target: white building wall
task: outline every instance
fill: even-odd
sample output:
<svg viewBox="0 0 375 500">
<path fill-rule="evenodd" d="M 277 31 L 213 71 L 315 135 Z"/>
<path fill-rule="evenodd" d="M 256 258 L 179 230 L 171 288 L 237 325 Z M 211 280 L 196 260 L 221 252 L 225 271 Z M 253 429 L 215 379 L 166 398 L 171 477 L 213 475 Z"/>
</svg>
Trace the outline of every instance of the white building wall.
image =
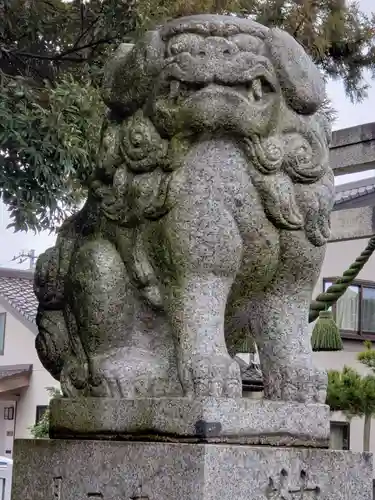
<svg viewBox="0 0 375 500">
<path fill-rule="evenodd" d="M 341 276 L 346 269 L 350 266 L 365 248 L 370 238 L 361 238 L 361 239 L 332 242 L 328 244 L 324 261 L 321 272 L 314 291 L 313 296 L 314 297 L 323 291 L 323 278 L 336 277 Z M 358 279 L 370 281 L 375 281 L 375 255 L 374 253 L 359 274 Z"/>
<path fill-rule="evenodd" d="M 53 378 L 43 367 L 39 360 L 34 346 L 35 338 L 35 334 L 27 328 L 7 310 L 0 306 L 0 312 L 7 312 L 4 351 L 4 355 L 0 357 L 0 366 L 20 364 L 33 364 L 33 372 L 30 379 L 30 386 L 26 389 L 22 390 L 17 406 L 15 438 L 31 438 L 30 427 L 35 424 L 36 412 L 37 405 L 47 405 L 49 401 L 49 396 L 46 387 L 58 387 L 58 383 Z M 0 419 L 4 416 L 0 414 Z"/>
<path fill-rule="evenodd" d="M 16 411 L 16 402 L 12 401 L 0 401 L 0 456 L 5 456 L 12 459 L 15 420 L 6 420 L 4 417 L 4 412 L 5 408 L 14 408 L 14 416 Z"/>
</svg>

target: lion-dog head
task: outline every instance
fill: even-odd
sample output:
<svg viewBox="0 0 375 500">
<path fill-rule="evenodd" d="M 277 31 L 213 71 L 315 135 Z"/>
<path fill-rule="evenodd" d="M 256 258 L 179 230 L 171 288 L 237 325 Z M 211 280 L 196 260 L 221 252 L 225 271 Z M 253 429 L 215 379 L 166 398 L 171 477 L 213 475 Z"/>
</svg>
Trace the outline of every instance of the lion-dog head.
<svg viewBox="0 0 375 500">
<path fill-rule="evenodd" d="M 333 175 L 328 164 L 328 145 L 330 138 L 330 124 L 322 110 L 325 94 L 324 82 L 318 70 L 304 50 L 289 34 L 277 29 L 270 29 L 251 20 L 228 16 L 200 15 L 175 20 L 147 34 L 133 46 L 123 43 L 107 64 L 103 86 L 103 98 L 110 110 L 110 123 L 103 135 L 101 167 L 110 172 L 109 177 L 119 196 L 127 200 L 128 208 L 122 211 L 122 223 L 126 224 L 130 213 L 156 219 L 168 210 L 168 183 L 172 173 L 179 165 L 178 158 L 186 153 L 192 143 L 204 135 L 225 134 L 234 136 L 253 165 L 251 179 L 260 194 L 266 215 L 277 228 L 289 230 L 303 230 L 313 246 L 323 246 L 329 236 L 329 215 L 333 201 Z M 119 219 L 118 205 L 106 206 L 107 216 Z"/>
</svg>

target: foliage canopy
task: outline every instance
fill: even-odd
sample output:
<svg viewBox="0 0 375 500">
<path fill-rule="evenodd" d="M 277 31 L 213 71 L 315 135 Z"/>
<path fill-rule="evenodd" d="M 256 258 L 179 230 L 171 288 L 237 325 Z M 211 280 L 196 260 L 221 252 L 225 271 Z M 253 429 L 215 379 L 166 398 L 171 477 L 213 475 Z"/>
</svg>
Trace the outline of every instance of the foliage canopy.
<svg viewBox="0 0 375 500">
<path fill-rule="evenodd" d="M 352 417 L 353 416 L 373 415 L 375 412 L 375 376 L 371 375 L 362 376 L 355 370 L 349 367 L 344 367 L 342 372 L 332 370 L 328 372 L 329 381 L 327 395 L 327 403 L 330 407 L 332 411 L 341 411 Z"/>
</svg>

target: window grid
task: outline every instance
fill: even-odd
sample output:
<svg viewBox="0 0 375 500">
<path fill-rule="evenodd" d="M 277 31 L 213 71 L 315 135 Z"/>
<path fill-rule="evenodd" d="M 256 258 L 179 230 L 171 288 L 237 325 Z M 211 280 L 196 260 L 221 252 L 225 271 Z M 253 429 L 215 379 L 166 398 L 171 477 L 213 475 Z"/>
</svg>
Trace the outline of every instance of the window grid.
<svg viewBox="0 0 375 500">
<path fill-rule="evenodd" d="M 38 405 L 36 408 L 36 424 L 38 424 L 47 410 L 48 410 L 48 405 Z"/>
<path fill-rule="evenodd" d="M 363 293 L 365 289 L 370 289 L 375 291 L 375 282 L 368 281 L 362 280 L 354 280 L 350 287 L 358 287 L 358 311 L 356 321 L 357 325 L 357 329 L 340 328 L 340 332 L 343 338 L 352 339 L 370 340 L 374 340 L 375 336 L 375 331 L 367 331 L 363 329 Z M 338 279 L 337 277 L 323 278 L 323 291 L 327 291 L 325 290 Z M 332 307 L 332 312 L 335 319 L 337 320 L 337 301 Z"/>
<path fill-rule="evenodd" d="M 12 406 L 10 407 L 5 407 L 4 410 L 4 420 L 14 420 L 14 407 Z"/>
</svg>

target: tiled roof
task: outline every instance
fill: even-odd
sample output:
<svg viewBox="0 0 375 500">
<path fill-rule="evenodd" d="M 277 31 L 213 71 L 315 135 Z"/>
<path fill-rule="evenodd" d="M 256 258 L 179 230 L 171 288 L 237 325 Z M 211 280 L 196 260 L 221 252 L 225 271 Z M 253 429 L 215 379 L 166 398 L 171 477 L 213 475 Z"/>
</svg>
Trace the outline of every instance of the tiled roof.
<svg viewBox="0 0 375 500">
<path fill-rule="evenodd" d="M 0 379 L 6 379 L 14 376 L 25 375 L 30 374 L 32 371 L 33 365 L 27 364 L 29 365 L 10 365 L 0 366 Z"/>
<path fill-rule="evenodd" d="M 33 272 L 20 270 L 0 268 L 0 295 L 22 316 L 31 323 L 35 324 L 35 320 L 38 303 L 33 290 Z"/>
<path fill-rule="evenodd" d="M 353 182 L 336 186 L 336 193 L 335 206 L 342 204 L 345 202 L 354 200 L 370 194 L 375 193 L 375 180 L 372 176 L 371 178 L 369 178 Z"/>
<path fill-rule="evenodd" d="M 241 373 L 243 391 L 263 391 L 263 378 L 261 370 L 259 365 L 253 362 L 249 364 L 242 359 L 238 356 L 235 356 L 235 359 L 239 365 Z"/>
</svg>

